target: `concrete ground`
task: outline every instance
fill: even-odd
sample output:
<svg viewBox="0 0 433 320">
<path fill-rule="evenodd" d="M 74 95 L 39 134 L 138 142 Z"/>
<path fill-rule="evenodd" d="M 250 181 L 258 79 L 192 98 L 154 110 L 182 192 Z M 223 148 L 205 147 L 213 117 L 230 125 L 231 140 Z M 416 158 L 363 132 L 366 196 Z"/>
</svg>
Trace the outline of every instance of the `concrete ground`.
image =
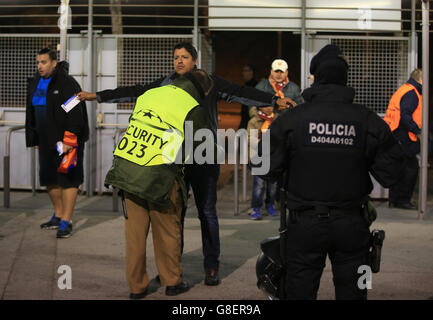
<svg viewBox="0 0 433 320">
<path fill-rule="evenodd" d="M 79 197 L 74 217 L 74 235 L 68 239 L 55 239 L 55 231 L 40 230 L 39 225 L 52 215 L 52 207 L 46 193 L 37 193 L 35 197 L 28 192 L 12 192 L 10 209 L 3 208 L 3 193 L 0 193 L 0 297 L 5 300 L 16 299 L 127 299 L 129 292 L 124 273 L 124 219 L 121 213 L 112 211 L 111 196 Z M 267 298 L 256 286 L 255 263 L 259 252 L 259 241 L 278 234 L 279 218 L 266 217 L 261 221 L 251 221 L 248 216 L 249 202 L 240 202 L 240 215 L 234 216 L 233 203 L 234 195 L 232 183 L 227 183 L 218 192 L 217 206 L 220 225 L 221 248 L 220 271 L 222 283 L 215 287 L 205 286 L 203 282 L 201 238 L 200 226 L 194 202 L 190 199 L 185 226 L 185 248 L 183 258 L 184 275 L 193 285 L 190 291 L 169 299 L 206 300 L 235 300 L 240 299 L 261 300 Z M 383 250 L 381 273 L 373 274 L 372 288 L 369 292 L 369 299 L 433 299 L 433 202 L 429 200 L 428 209 L 423 221 L 417 220 L 417 212 L 387 208 L 387 202 L 374 202 L 380 216 L 372 228 L 382 228 L 387 232 Z M 334 299 L 331 266 L 328 260 L 318 295 L 318 299 Z M 72 275 L 72 290 L 62 290 L 58 288 L 59 268 L 63 265 L 71 266 Z M 148 300 L 159 300 L 168 299 L 163 288 L 152 279 Z M 152 239 L 149 235 L 148 252 L 148 271 L 151 279 L 157 275 L 154 259 Z"/>
</svg>

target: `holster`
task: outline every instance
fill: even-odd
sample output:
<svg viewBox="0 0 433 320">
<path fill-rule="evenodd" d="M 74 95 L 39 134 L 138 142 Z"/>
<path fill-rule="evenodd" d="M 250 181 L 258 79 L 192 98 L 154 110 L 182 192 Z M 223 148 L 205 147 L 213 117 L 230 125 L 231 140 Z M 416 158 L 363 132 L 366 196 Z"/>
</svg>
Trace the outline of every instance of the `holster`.
<svg viewBox="0 0 433 320">
<path fill-rule="evenodd" d="M 380 230 L 374 229 L 371 233 L 369 256 L 369 264 L 373 273 L 377 273 L 380 271 L 381 255 L 381 251 L 385 237 L 385 232 L 384 230 Z"/>
<path fill-rule="evenodd" d="M 375 208 L 370 201 L 367 201 L 363 206 L 363 214 L 364 218 L 368 225 L 369 226 L 376 220 L 377 216 L 377 212 Z"/>
</svg>

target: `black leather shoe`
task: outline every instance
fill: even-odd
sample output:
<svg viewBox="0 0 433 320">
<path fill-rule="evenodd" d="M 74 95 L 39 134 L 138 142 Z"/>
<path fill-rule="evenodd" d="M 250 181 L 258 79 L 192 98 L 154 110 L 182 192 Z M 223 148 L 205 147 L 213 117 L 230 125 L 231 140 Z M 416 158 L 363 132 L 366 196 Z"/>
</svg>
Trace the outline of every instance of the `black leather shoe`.
<svg viewBox="0 0 433 320">
<path fill-rule="evenodd" d="M 395 208 L 397 208 L 409 210 L 415 210 L 418 208 L 415 205 L 409 202 L 408 203 L 405 203 L 399 204 L 400 203 L 394 204 L 395 206 Z"/>
<path fill-rule="evenodd" d="M 410 210 L 416 210 L 417 208 L 416 206 L 409 202 L 407 203 L 395 203 L 389 202 L 388 207 L 391 208 L 396 208 Z"/>
<path fill-rule="evenodd" d="M 189 290 L 190 288 L 190 287 L 187 281 L 183 280 L 181 283 L 175 286 L 167 286 L 166 289 L 166 295 L 169 296 L 175 296 L 185 292 Z"/>
<path fill-rule="evenodd" d="M 218 275 L 218 271 L 214 269 L 211 269 L 206 271 L 205 279 L 204 284 L 210 286 L 215 286 L 220 284 L 220 280 Z"/>
<path fill-rule="evenodd" d="M 133 300 L 144 299 L 142 298 L 146 297 L 147 293 L 147 289 L 142 292 L 140 293 L 130 293 L 129 298 Z"/>
</svg>

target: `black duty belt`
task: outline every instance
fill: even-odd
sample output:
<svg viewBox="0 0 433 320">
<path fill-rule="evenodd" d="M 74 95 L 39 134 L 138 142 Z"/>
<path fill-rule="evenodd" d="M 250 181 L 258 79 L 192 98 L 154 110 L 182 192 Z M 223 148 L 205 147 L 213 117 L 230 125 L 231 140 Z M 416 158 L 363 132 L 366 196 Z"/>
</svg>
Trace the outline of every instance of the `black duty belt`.
<svg viewBox="0 0 433 320">
<path fill-rule="evenodd" d="M 295 214 L 299 217 L 300 216 L 316 216 L 320 218 L 328 218 L 333 216 L 354 215 L 359 215 L 363 212 L 361 207 L 347 208 L 343 208 L 323 206 L 309 206 L 311 207 L 306 207 L 294 210 Z"/>
</svg>

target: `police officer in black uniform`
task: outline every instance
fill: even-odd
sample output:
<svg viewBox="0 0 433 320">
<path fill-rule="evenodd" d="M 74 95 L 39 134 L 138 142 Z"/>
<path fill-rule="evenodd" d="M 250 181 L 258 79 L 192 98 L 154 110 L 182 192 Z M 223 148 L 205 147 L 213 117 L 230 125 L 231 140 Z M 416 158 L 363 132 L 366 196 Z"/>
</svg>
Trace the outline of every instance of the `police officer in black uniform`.
<svg viewBox="0 0 433 320">
<path fill-rule="evenodd" d="M 303 92 L 305 103 L 284 111 L 270 126 L 270 170 L 266 178 L 273 180 L 286 173 L 285 189 L 290 217 L 287 229 L 285 294 L 287 299 L 316 299 L 327 254 L 331 260 L 336 299 L 367 299 L 367 290 L 358 288 L 358 280 L 362 274 L 357 272 L 359 267 L 367 264 L 370 237 L 369 226 L 363 216 L 363 208 L 372 189 L 372 184 L 369 172 L 385 187 L 392 185 L 397 181 L 404 167 L 403 153 L 399 145 L 391 133 L 386 123 L 372 111 L 361 105 L 353 103 L 355 91 L 346 85 L 348 66 L 339 47 L 327 44 L 312 60 L 310 70 L 315 80 L 314 84 Z"/>
</svg>

